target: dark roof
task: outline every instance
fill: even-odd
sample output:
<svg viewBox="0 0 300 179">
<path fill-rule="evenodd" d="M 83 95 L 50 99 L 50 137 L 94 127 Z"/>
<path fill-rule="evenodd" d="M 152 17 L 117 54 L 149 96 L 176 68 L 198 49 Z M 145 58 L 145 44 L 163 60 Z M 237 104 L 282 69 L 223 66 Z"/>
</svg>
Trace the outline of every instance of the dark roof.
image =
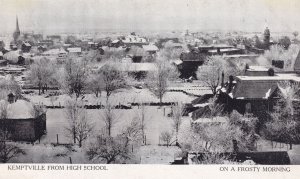
<svg viewBox="0 0 300 179">
<path fill-rule="evenodd" d="M 274 92 L 278 85 L 276 84 L 280 81 L 276 80 L 241 80 L 237 79 L 237 82 L 234 88 L 233 87 L 232 96 L 230 97 L 237 99 L 268 99 L 273 92 Z"/>
<path fill-rule="evenodd" d="M 209 99 L 213 97 L 213 94 L 205 94 L 195 99 L 190 103 L 195 104 L 199 104 L 206 103 L 210 100 Z"/>
<path fill-rule="evenodd" d="M 300 49 L 299 51 L 295 61 L 294 67 L 294 71 L 298 72 L 299 74 L 300 72 Z"/>
</svg>

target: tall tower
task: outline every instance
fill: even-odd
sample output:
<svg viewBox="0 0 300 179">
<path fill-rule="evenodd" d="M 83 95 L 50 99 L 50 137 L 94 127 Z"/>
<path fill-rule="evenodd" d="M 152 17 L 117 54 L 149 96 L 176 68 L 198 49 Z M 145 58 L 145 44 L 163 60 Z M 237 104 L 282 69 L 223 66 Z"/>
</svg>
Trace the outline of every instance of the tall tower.
<svg viewBox="0 0 300 179">
<path fill-rule="evenodd" d="M 270 42 L 270 30 L 268 28 L 267 26 L 264 32 L 264 44 L 268 46 L 267 47 L 269 46 Z"/>
<path fill-rule="evenodd" d="M 20 36 L 20 32 L 18 20 L 18 17 L 16 17 L 16 29 L 14 33 L 13 34 L 14 42 L 18 42 L 16 41 L 18 40 Z"/>
</svg>

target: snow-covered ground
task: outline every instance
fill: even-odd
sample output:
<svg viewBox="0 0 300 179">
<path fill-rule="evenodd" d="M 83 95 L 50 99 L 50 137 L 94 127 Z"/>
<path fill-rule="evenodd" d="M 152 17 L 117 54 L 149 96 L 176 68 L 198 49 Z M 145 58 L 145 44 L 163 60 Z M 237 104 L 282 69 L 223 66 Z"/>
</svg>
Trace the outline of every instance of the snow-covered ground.
<svg viewBox="0 0 300 179">
<path fill-rule="evenodd" d="M 172 119 L 168 117 L 164 116 L 164 110 L 166 116 L 171 111 L 170 107 L 164 107 L 160 108 L 156 106 L 147 106 L 145 110 L 145 122 L 146 124 L 145 131 L 147 142 L 147 144 L 159 145 L 159 136 L 161 132 L 166 131 L 172 131 Z M 66 128 L 68 125 L 68 120 L 65 113 L 64 109 L 48 109 L 46 114 L 47 118 L 47 134 L 41 138 L 41 143 L 56 143 L 58 133 L 59 143 L 67 143 L 71 142 L 70 137 L 67 137 L 67 132 Z M 133 119 L 138 117 L 138 114 L 142 111 L 137 106 L 132 109 L 127 110 L 117 109 L 114 110 L 116 121 L 115 125 L 112 130 L 112 135 L 118 134 L 127 126 L 128 126 Z M 103 127 L 104 127 L 104 123 L 102 119 L 104 114 L 104 109 L 88 109 L 87 112 L 89 120 L 94 124 L 94 134 L 98 134 Z"/>
<path fill-rule="evenodd" d="M 137 89 L 133 88 L 129 90 L 121 90 L 117 93 L 113 93 L 110 97 L 110 102 L 112 105 L 116 105 L 121 104 L 126 105 L 130 103 L 148 103 L 152 102 L 157 103 L 159 102 L 159 99 L 152 94 L 148 89 Z M 71 98 L 67 95 L 63 95 L 50 97 L 46 98 L 45 96 L 41 95 L 42 96 L 36 95 L 25 95 L 26 98 L 30 99 L 33 103 L 46 105 L 49 106 L 59 106 L 60 104 L 62 107 L 67 99 Z M 179 102 L 188 103 L 192 101 L 192 100 L 196 98 L 185 94 L 181 92 L 168 92 L 164 95 L 163 100 L 163 102 Z M 83 99 L 86 105 L 96 105 L 105 104 L 106 102 L 106 96 L 104 92 L 103 91 L 102 95 L 97 98 L 94 94 L 89 94 L 85 95 Z M 203 93 L 206 93 L 204 89 Z"/>
<path fill-rule="evenodd" d="M 62 146 L 58 146 L 54 147 L 51 143 L 56 143 L 58 133 L 59 143 L 72 143 L 72 139 L 67 136 L 66 126 L 68 126 L 68 121 L 65 114 L 64 109 L 48 109 L 47 114 L 47 134 L 42 137 L 40 141 L 36 141 L 35 145 L 22 143 L 23 144 L 17 144 L 27 153 L 24 155 L 20 155 L 16 158 L 13 159 L 9 162 L 39 163 L 69 163 L 70 161 L 69 157 L 71 157 L 73 163 L 93 163 L 86 158 L 84 146 L 83 148 L 75 147 L 75 151 Z M 163 143 L 159 139 L 160 133 L 164 131 L 172 131 L 172 119 L 165 116 L 171 111 L 170 107 L 164 107 L 160 108 L 156 106 L 146 106 L 145 113 L 145 124 L 146 122 L 145 132 L 147 140 L 147 145 L 140 148 L 137 148 L 136 159 L 138 163 L 149 164 L 168 164 L 174 161 L 174 159 L 180 152 L 180 148 L 173 146 L 158 146 L 159 143 Z M 113 128 L 112 135 L 118 135 L 142 110 L 135 106 L 134 108 L 129 110 L 115 109 L 115 116 L 117 120 Z M 101 119 L 104 109 L 90 109 L 87 110 L 89 118 L 94 124 L 94 131 L 93 135 L 97 135 L 104 125 L 104 123 Z"/>
</svg>

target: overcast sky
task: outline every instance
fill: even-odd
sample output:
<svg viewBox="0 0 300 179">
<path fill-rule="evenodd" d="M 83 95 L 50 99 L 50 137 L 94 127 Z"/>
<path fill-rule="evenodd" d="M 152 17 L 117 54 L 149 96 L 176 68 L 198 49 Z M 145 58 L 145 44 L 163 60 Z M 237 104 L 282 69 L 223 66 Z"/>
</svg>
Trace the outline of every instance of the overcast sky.
<svg viewBox="0 0 300 179">
<path fill-rule="evenodd" d="M 38 30 L 49 31 L 64 30 L 71 31 L 75 29 L 85 29 L 89 30 L 94 29 L 104 29 L 147 30 L 181 30 L 185 29 L 196 30 L 231 30 L 254 31 L 262 31 L 267 26 L 273 31 L 292 31 L 296 30 L 300 31 L 300 0 L 0 0 L 0 31 L 5 31 L 9 32 L 15 30 L 15 19 L 18 14 L 21 30 Z"/>
</svg>

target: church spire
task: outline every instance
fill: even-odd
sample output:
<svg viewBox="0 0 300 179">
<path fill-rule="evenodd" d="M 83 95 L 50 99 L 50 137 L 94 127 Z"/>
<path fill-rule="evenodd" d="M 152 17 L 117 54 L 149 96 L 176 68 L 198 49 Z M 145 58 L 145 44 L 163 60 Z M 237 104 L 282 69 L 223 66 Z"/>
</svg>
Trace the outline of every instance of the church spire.
<svg viewBox="0 0 300 179">
<path fill-rule="evenodd" d="M 20 33 L 19 25 L 18 20 L 18 16 L 16 16 L 16 32 Z"/>
<path fill-rule="evenodd" d="M 18 20 L 18 16 L 16 16 L 16 29 L 14 33 L 13 34 L 14 42 L 16 43 L 19 38 L 21 33 L 20 32 Z"/>
</svg>

